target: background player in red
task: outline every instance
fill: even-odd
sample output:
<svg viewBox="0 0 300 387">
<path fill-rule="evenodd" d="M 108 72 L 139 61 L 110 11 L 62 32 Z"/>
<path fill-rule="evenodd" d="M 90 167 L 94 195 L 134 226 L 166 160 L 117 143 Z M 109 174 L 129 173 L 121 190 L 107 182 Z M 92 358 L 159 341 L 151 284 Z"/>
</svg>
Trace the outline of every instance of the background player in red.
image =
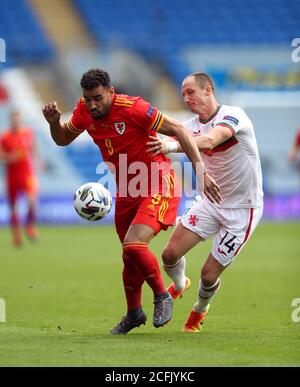
<svg viewBox="0 0 300 387">
<path fill-rule="evenodd" d="M 36 202 L 38 190 L 37 180 L 33 165 L 33 160 L 36 150 L 35 139 L 32 130 L 25 128 L 22 124 L 21 114 L 18 112 L 11 112 L 11 118 L 10 129 L 2 134 L 0 138 L 0 159 L 4 161 L 5 165 L 7 193 L 11 212 L 11 224 L 13 235 L 13 241 L 16 246 L 20 246 L 22 242 L 20 227 L 20 221 L 17 212 L 17 199 L 20 194 L 24 194 L 28 202 L 28 212 L 25 227 L 25 232 L 30 240 L 35 241 L 37 237 L 35 224 Z"/>
<path fill-rule="evenodd" d="M 92 69 L 83 74 L 81 81 L 83 97 L 78 103 L 69 122 L 63 125 L 59 122 L 61 114 L 55 102 L 46 105 L 43 110 L 44 115 L 50 126 L 52 138 L 58 146 L 67 146 L 86 129 L 101 151 L 104 161 L 114 165 L 118 190 L 115 221 L 117 233 L 123 246 L 123 281 L 127 303 L 127 315 L 111 330 L 111 334 L 124 334 L 146 322 L 146 317 L 141 305 L 141 290 L 145 280 L 154 292 L 154 304 L 153 325 L 159 328 L 171 320 L 173 300 L 164 285 L 157 259 L 147 246 L 155 235 L 173 225 L 176 217 L 179 198 L 175 197 L 174 174 L 170 166 L 170 161 L 163 155 L 152 157 L 145 150 L 150 135 L 159 132 L 176 137 L 192 161 L 195 168 L 201 165 L 197 170 L 201 181 L 205 181 L 205 186 L 208 191 L 215 192 L 218 198 L 218 189 L 213 180 L 204 177 L 200 154 L 189 132 L 178 122 L 164 115 L 142 98 L 116 94 L 110 82 L 109 74 L 99 69 Z M 146 167 L 139 184 L 144 186 L 148 182 L 148 188 L 145 195 L 135 195 L 130 188 L 137 175 L 129 172 L 130 165 L 138 162 Z M 159 183 L 154 186 L 150 172 L 151 164 L 158 170 L 162 164 L 169 169 L 163 171 Z M 123 175 L 124 165 L 120 164 L 121 156 L 125 156 L 128 167 Z"/>
<path fill-rule="evenodd" d="M 300 128 L 299 128 L 295 136 L 295 138 L 291 148 L 289 152 L 288 159 L 291 164 L 296 162 L 299 173 L 299 179 L 300 177 L 300 161 L 298 158 L 298 156 L 300 152 Z"/>
</svg>

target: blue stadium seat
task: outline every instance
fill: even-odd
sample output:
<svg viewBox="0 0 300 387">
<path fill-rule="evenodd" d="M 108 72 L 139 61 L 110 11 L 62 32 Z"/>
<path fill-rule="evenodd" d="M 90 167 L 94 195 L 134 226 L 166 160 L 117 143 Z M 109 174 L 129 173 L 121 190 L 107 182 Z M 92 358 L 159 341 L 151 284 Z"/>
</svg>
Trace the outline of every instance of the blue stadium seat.
<svg viewBox="0 0 300 387">
<path fill-rule="evenodd" d="M 85 143 L 83 144 L 73 144 L 65 148 L 66 153 L 67 155 L 75 166 L 77 171 L 81 174 L 85 181 L 96 181 L 99 179 L 99 175 L 97 178 L 96 169 L 98 164 L 103 160 L 101 155 L 97 146 L 91 143 Z"/>
<path fill-rule="evenodd" d="M 53 49 L 50 43 L 40 25 L 38 20 L 32 11 L 26 0 L 1 0 L 0 5 L 0 37 L 6 41 L 7 53 L 7 66 L 16 64 L 33 63 L 47 63 L 53 57 Z"/>
<path fill-rule="evenodd" d="M 101 0 L 101 7 L 98 0 L 73 0 L 86 23 L 98 41 L 102 43 L 123 45 L 129 49 L 137 51 L 149 60 L 159 60 L 173 76 L 178 76 L 186 70 L 181 63 L 173 59 L 186 45 L 207 44 L 251 44 L 255 45 L 264 44 L 290 44 L 293 38 L 299 35 L 299 27 L 300 13 L 299 0 L 253 0 L 248 4 L 239 0 L 231 0 L 230 3 L 224 0 L 168 0 L 157 1 L 141 0 L 133 4 L 125 0 L 116 0 L 112 3 L 108 0 Z"/>
</svg>

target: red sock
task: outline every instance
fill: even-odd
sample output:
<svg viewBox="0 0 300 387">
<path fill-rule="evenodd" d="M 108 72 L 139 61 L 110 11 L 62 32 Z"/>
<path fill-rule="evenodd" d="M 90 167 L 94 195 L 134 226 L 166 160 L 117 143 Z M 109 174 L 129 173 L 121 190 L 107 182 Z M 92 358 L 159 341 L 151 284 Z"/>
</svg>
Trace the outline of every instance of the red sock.
<svg viewBox="0 0 300 387">
<path fill-rule="evenodd" d="M 20 227 L 19 219 L 16 213 L 12 213 L 11 218 L 11 227 L 13 235 L 13 241 L 16 246 L 21 245 L 22 241 Z"/>
<path fill-rule="evenodd" d="M 137 266 L 139 271 L 148 284 L 152 289 L 155 296 L 159 295 L 166 292 L 163 280 L 157 260 L 153 253 L 148 249 L 148 245 L 145 243 L 140 243 L 125 243 L 123 247 L 124 254 Z"/>
<path fill-rule="evenodd" d="M 144 282 L 144 280 L 142 276 L 138 270 L 135 264 L 127 256 L 124 251 L 123 258 L 124 265 L 123 272 L 123 282 L 127 303 L 127 308 L 128 312 L 129 312 L 138 308 L 141 307 L 142 290 L 142 286 Z"/>
<path fill-rule="evenodd" d="M 11 215 L 11 226 L 15 227 L 19 227 L 20 224 L 19 219 L 16 213 L 14 211 Z"/>
<path fill-rule="evenodd" d="M 26 222 L 27 225 L 33 225 L 35 224 L 36 216 L 35 210 L 34 206 L 29 206 Z"/>
</svg>

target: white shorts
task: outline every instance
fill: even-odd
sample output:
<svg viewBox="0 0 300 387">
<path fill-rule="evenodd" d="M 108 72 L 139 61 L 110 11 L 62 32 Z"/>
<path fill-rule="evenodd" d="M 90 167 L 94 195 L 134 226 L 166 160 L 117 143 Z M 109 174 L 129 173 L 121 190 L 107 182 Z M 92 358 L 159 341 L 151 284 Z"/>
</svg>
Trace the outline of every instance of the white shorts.
<svg viewBox="0 0 300 387">
<path fill-rule="evenodd" d="M 181 217 L 181 222 L 183 226 L 201 237 L 205 240 L 214 235 L 216 236 L 213 242 L 213 247 L 211 252 L 213 256 L 222 266 L 226 266 L 233 262 L 235 258 L 240 252 L 257 226 L 262 216 L 263 210 L 263 206 L 256 208 L 220 208 L 215 206 L 207 200 L 195 201 L 192 207 Z"/>
</svg>

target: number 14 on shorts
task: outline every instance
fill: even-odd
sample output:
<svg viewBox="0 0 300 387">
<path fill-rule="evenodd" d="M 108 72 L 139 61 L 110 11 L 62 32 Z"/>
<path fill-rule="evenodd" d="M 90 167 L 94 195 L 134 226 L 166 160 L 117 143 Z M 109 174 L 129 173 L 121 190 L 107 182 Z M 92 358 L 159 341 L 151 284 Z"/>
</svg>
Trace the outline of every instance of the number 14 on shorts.
<svg viewBox="0 0 300 387">
<path fill-rule="evenodd" d="M 218 252 L 228 257 L 233 257 L 237 253 L 242 242 L 238 239 L 241 239 L 234 235 L 227 231 L 226 230 L 224 235 L 221 235 L 222 239 L 220 241 L 218 245 Z"/>
</svg>

